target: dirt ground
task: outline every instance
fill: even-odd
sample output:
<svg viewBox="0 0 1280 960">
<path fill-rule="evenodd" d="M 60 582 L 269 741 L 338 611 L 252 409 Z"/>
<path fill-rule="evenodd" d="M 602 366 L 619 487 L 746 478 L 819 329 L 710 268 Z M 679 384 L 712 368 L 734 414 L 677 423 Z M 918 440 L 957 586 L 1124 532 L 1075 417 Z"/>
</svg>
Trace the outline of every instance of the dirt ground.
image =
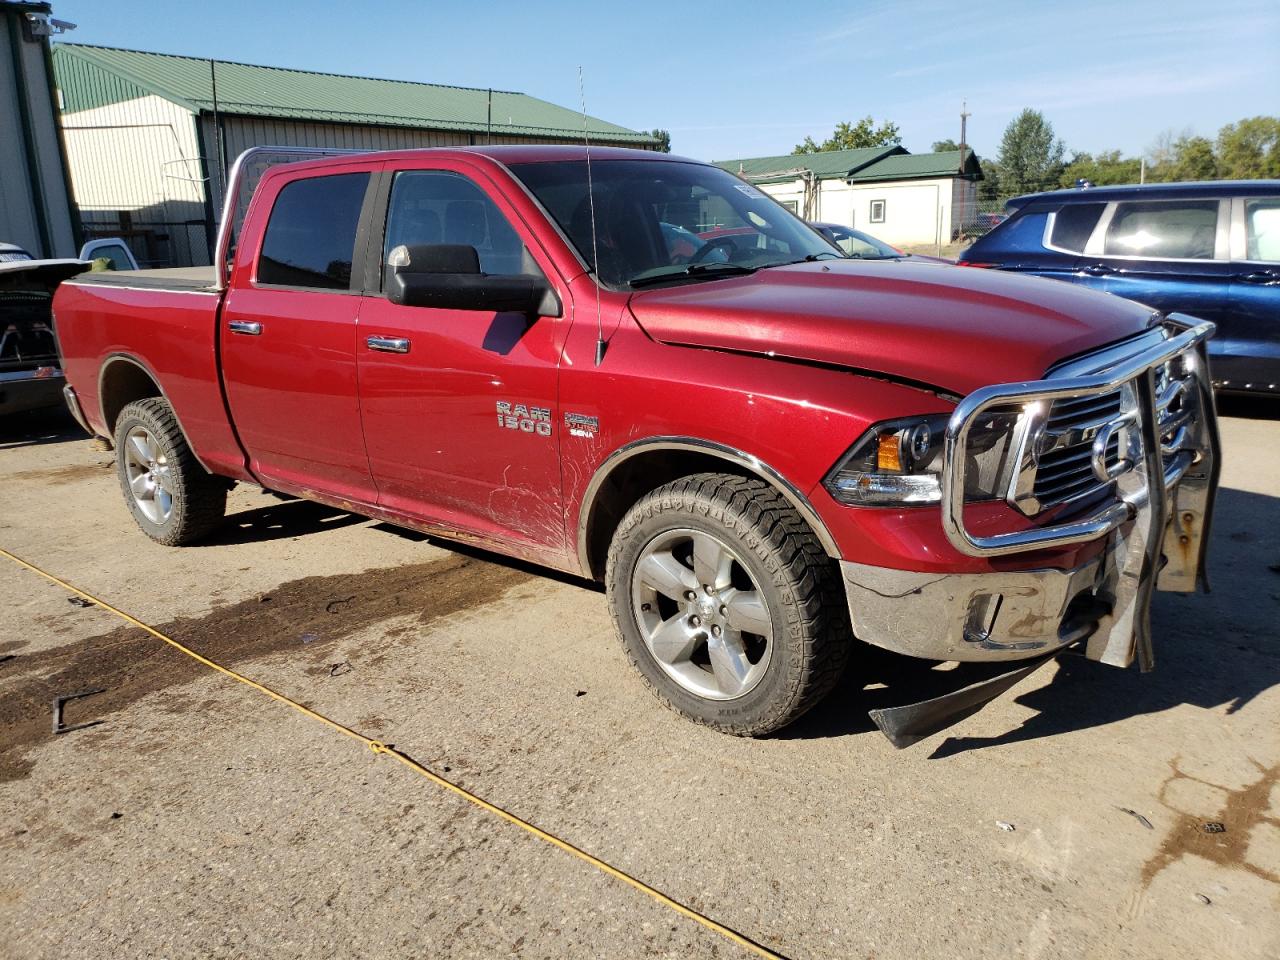
<svg viewBox="0 0 1280 960">
<path fill-rule="evenodd" d="M 57 413 L 0 426 L 0 545 L 217 659 L 413 756 L 436 771 L 790 958 L 1276 958 L 1280 945 L 1280 409 L 1233 402 L 1223 423 L 1226 463 L 1213 540 L 1212 595 L 1158 595 L 1154 618 L 1158 670 L 1146 676 L 1070 658 L 1045 668 L 984 711 L 906 751 L 895 751 L 866 719 L 868 708 L 916 700 L 952 681 L 945 673 L 866 650 L 832 699 L 783 735 L 758 742 L 724 737 L 666 712 L 629 671 L 596 588 L 321 507 L 238 488 L 224 532 L 204 546 L 174 550 L 150 543 L 131 523 L 106 454 Z M 0 556 L 0 957 L 10 958 L 229 957 L 746 957 L 729 941 L 315 722 L 224 678 Z M 53 736 L 50 701 L 95 687 L 105 692 L 69 703 L 64 720 L 81 728 Z"/>
</svg>

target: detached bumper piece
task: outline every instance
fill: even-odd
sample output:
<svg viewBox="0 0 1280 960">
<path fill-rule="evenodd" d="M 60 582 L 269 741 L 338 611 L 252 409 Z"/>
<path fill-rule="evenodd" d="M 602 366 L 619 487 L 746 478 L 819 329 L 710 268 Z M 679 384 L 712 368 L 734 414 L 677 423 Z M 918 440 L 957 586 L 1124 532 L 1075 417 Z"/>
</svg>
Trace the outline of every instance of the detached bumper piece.
<svg viewBox="0 0 1280 960">
<path fill-rule="evenodd" d="M 19 371 L 0 372 L 0 416 L 58 405 L 62 387 L 65 381 L 61 368 L 51 365 Z"/>
<path fill-rule="evenodd" d="M 1215 326 L 1175 315 L 1141 339 L 1068 364 L 1043 381 L 985 387 L 958 403 L 946 430 L 942 484 L 942 523 L 952 546 L 970 557 L 995 557 L 1103 541 L 1093 558 L 1074 569 L 1049 568 L 955 575 L 921 573 L 841 563 L 855 633 L 864 641 L 918 658 L 962 661 L 1035 660 L 1012 672 L 933 700 L 873 713 L 873 719 L 897 746 L 905 746 L 974 712 L 1066 647 L 1083 641 L 1087 658 L 1123 667 L 1137 660 L 1144 671 L 1155 666 L 1150 629 L 1151 598 L 1155 589 L 1191 592 L 1206 580 L 1204 560 L 1219 469 L 1220 448 L 1205 344 Z M 1017 470 L 1007 500 L 1039 523 L 1029 529 L 977 535 L 964 525 L 964 501 L 967 434 L 978 417 L 992 409 L 1022 409 Z M 1051 488 L 1038 474 L 1043 464 L 1053 464 L 1044 473 L 1058 481 L 1066 471 L 1085 467 L 1073 499 L 1047 506 L 1035 499 Z"/>
</svg>

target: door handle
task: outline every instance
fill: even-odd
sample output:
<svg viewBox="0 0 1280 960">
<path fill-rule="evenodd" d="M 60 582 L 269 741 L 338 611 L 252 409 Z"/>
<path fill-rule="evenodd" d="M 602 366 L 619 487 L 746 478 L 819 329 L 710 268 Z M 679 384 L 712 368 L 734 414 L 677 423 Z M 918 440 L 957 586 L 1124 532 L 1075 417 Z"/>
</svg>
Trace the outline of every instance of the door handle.
<svg viewBox="0 0 1280 960">
<path fill-rule="evenodd" d="M 1111 268 L 1107 266 L 1098 264 L 1093 264 L 1083 268 L 1083 272 L 1091 276 L 1099 277 L 1113 274 L 1115 271 Z"/>
<path fill-rule="evenodd" d="M 1238 280 L 1245 283 L 1258 284 L 1265 284 L 1274 283 L 1280 280 L 1280 274 L 1274 273 L 1270 271 L 1259 271 L 1236 276 Z"/>
<path fill-rule="evenodd" d="M 365 340 L 368 348 L 375 351 L 402 354 L 406 354 L 410 351 L 411 343 L 410 339 L 378 336 L 370 336 Z"/>
<path fill-rule="evenodd" d="M 263 328 L 261 322 L 238 320 L 233 320 L 228 322 L 228 328 L 231 332 L 245 335 L 260 336 Z"/>
</svg>

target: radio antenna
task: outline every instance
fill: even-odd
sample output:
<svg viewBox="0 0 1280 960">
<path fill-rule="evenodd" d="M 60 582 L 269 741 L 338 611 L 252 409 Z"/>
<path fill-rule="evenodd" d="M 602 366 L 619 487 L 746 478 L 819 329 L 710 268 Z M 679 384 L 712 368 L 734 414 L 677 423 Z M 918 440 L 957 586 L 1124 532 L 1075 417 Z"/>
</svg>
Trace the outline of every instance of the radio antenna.
<svg viewBox="0 0 1280 960">
<path fill-rule="evenodd" d="M 588 132 L 588 118 L 585 99 L 585 89 L 582 66 L 579 65 L 579 78 L 580 96 L 582 107 L 584 141 L 588 189 L 588 200 L 591 225 L 592 259 L 595 276 L 597 316 L 597 336 L 595 356 L 595 363 L 597 367 L 603 362 L 606 346 L 602 330 L 602 314 L 596 218 L 595 213 L 590 147 Z"/>
</svg>

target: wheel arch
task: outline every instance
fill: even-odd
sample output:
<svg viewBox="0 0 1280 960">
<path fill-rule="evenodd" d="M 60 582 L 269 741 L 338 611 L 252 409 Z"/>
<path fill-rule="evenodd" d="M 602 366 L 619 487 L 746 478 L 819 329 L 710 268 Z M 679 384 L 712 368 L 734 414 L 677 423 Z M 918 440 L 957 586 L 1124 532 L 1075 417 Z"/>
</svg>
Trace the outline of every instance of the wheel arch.
<svg viewBox="0 0 1280 960">
<path fill-rule="evenodd" d="M 577 530 L 578 560 L 584 575 L 591 579 L 602 579 L 610 537 L 626 511 L 645 494 L 679 477 L 701 472 L 718 472 L 757 477 L 770 485 L 792 505 L 809 526 L 830 557 L 839 558 L 839 552 L 831 533 L 803 492 L 771 466 L 754 455 L 714 441 L 682 436 L 662 436 L 632 442 L 613 452 L 597 469 L 583 495 Z"/>
<path fill-rule="evenodd" d="M 117 421 L 123 408 L 130 403 L 150 397 L 159 397 L 168 404 L 184 440 L 201 467 L 210 472 L 197 453 L 176 409 L 160 384 L 159 379 L 143 361 L 129 354 L 117 353 L 109 356 L 101 366 L 98 379 L 98 394 L 99 408 L 108 439 L 113 440 Z"/>
</svg>

